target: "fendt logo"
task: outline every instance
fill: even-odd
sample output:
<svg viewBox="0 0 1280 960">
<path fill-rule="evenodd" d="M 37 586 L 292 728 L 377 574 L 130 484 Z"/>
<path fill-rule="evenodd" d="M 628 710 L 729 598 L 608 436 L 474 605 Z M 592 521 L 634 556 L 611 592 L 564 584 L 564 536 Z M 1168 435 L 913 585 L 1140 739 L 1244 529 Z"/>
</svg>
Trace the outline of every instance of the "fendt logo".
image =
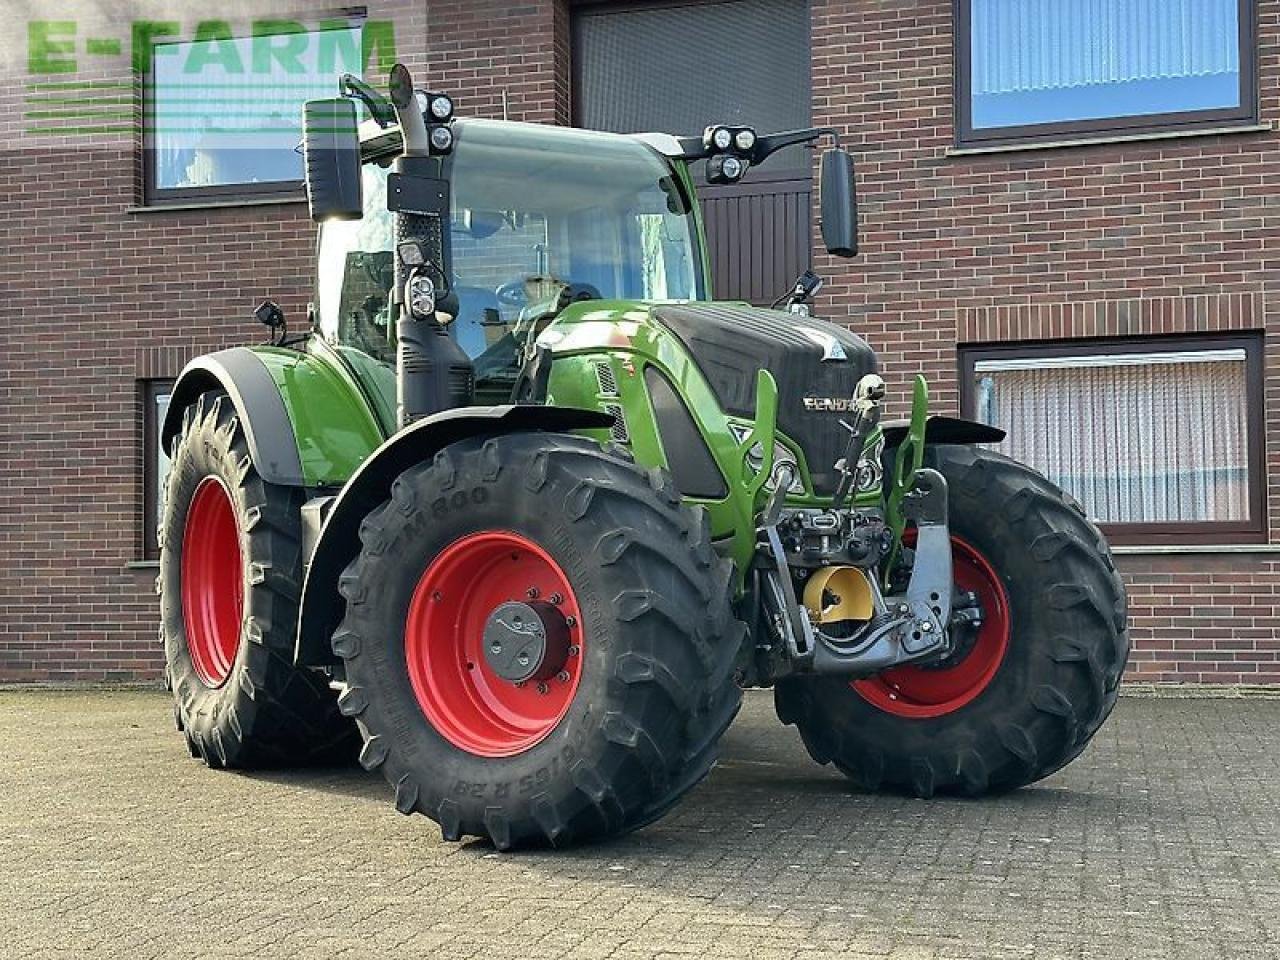
<svg viewBox="0 0 1280 960">
<path fill-rule="evenodd" d="M 823 349 L 822 361 L 842 362 L 848 360 L 847 355 L 841 342 L 832 334 L 806 326 L 799 326 L 797 331 Z"/>
<path fill-rule="evenodd" d="M 850 398 L 804 397 L 803 402 L 805 410 L 813 412 L 851 412 L 854 408 L 854 400 Z"/>
</svg>

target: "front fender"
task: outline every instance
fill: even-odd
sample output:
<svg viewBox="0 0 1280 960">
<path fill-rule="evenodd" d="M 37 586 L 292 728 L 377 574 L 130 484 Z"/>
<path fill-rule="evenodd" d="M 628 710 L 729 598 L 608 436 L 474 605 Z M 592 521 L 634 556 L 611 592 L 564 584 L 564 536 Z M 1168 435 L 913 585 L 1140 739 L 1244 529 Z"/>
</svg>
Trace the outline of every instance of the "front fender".
<svg viewBox="0 0 1280 960">
<path fill-rule="evenodd" d="M 329 641 L 341 618 L 343 606 L 338 590 L 339 575 L 361 550 L 358 532 L 362 518 L 389 498 L 393 481 L 406 469 L 432 458 L 443 448 L 467 437 L 535 430 L 555 432 L 611 427 L 614 417 L 598 410 L 530 405 L 455 408 L 417 421 L 387 441 L 363 462 L 339 494 L 322 526 L 304 581 L 297 636 L 296 663 L 312 667 L 336 664 Z"/>
<path fill-rule="evenodd" d="M 925 421 L 924 432 L 924 444 L 963 444 L 998 443 L 1004 440 L 1006 433 L 1003 429 L 976 421 L 943 415 L 929 415 Z M 891 449 L 899 446 L 908 434 L 910 422 L 905 420 L 883 422 L 882 429 L 886 447 Z"/>
</svg>

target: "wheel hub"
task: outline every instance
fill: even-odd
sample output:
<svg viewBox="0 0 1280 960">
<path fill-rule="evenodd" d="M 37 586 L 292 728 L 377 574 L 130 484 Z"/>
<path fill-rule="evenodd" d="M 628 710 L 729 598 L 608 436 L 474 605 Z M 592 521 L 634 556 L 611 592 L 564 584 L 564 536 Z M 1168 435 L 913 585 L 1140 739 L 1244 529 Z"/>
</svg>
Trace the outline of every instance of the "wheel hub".
<svg viewBox="0 0 1280 960">
<path fill-rule="evenodd" d="M 563 614 L 549 602 L 504 602 L 490 614 L 485 624 L 483 636 L 483 648 L 485 660 L 491 670 L 501 679 L 518 684 L 533 680 L 546 680 L 559 674 L 567 659 L 570 642 L 568 625 Z"/>
<path fill-rule="evenodd" d="M 195 672 L 205 687 L 221 687 L 229 677 L 239 649 L 244 602 L 243 565 L 236 516 L 230 495 L 221 480 L 209 475 L 198 486 L 188 507 L 180 558 L 180 589 L 187 650 Z"/>
<path fill-rule="evenodd" d="M 405 653 L 411 684 L 425 718 L 441 736 L 463 751 L 482 757 L 506 757 L 522 753 L 549 736 L 569 711 L 583 673 L 587 651 L 580 607 L 569 579 L 548 552 L 531 539 L 512 531 L 484 530 L 464 536 L 447 546 L 426 567 L 411 599 L 405 629 Z"/>
<path fill-rule="evenodd" d="M 864 699 L 888 713 L 913 719 L 932 719 L 952 713 L 976 699 L 993 681 L 1003 661 L 1011 636 L 1011 617 L 1009 597 L 1001 577 L 979 550 L 961 538 L 952 534 L 954 581 L 961 594 L 973 594 L 980 616 L 958 633 L 956 646 L 947 657 L 930 664 L 911 664 L 891 669 L 871 678 L 854 681 L 852 686 Z M 909 545 L 915 542 L 909 536 L 903 540 Z"/>
</svg>

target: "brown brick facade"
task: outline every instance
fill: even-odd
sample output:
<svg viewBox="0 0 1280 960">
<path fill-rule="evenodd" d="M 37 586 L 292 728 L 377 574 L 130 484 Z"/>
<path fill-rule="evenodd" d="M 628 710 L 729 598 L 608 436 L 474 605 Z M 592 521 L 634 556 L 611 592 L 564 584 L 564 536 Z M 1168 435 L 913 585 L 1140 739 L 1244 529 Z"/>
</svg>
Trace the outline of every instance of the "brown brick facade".
<svg viewBox="0 0 1280 960">
<path fill-rule="evenodd" d="M 827 278 L 819 313 L 850 325 L 880 349 L 895 395 L 906 396 L 909 375 L 924 371 L 942 408 L 958 404 L 957 344 L 1270 329 L 1280 302 L 1280 134 L 1259 132 L 976 155 L 953 152 L 952 12 L 949 0 L 813 0 L 813 121 L 838 127 L 858 158 L 864 252 L 851 264 L 817 256 L 817 269 Z M 21 90 L 26 65 L 12 55 L 5 63 L 9 91 L 0 93 L 0 219 L 7 231 L 0 262 L 6 317 L 0 329 L 0 557 L 8 574 L 0 582 L 0 681 L 154 679 L 159 666 L 151 569 L 132 564 L 141 556 L 141 380 L 171 376 L 194 353 L 263 337 L 248 315 L 256 301 L 271 295 L 298 321 L 310 292 L 311 226 L 300 203 L 141 213 L 138 139 L 34 138 L 23 134 Z M 1280 682 L 1280 542 L 1280 482 L 1267 487 L 1271 543 L 1238 552 L 1149 552 L 1127 547 L 1120 561 L 1131 591 L 1135 646 L 1130 675 L 1143 680 Z M 565 0 L 535 0 L 516 6 L 483 1 L 369 3 L 369 17 L 395 21 L 397 53 L 433 84 L 454 94 L 462 113 L 555 123 L 570 119 L 570 8 Z M 1263 122 L 1280 118 L 1280 0 L 1260 0 L 1259 79 Z M 1280 465 L 1280 354 L 1267 336 L 1267 464 Z M 25 50 L 24 24 L 0 27 L 6 51 Z M 205 12 L 191 3 L 179 18 L 188 30 Z"/>
</svg>

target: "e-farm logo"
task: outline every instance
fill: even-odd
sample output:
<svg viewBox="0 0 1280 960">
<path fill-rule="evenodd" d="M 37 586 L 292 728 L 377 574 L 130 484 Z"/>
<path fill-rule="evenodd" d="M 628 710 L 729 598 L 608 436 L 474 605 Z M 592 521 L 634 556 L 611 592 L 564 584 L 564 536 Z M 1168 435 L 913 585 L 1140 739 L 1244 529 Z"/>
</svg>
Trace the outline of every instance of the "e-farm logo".
<svg viewBox="0 0 1280 960">
<path fill-rule="evenodd" d="M 381 20 L 326 19 L 310 24 L 288 19 L 261 19 L 238 25 L 226 20 L 203 20 L 193 26 L 170 20 L 140 20 L 129 23 L 126 36 L 91 36 L 74 20 L 31 20 L 27 26 L 26 130 L 29 134 L 52 136 L 135 134 L 140 126 L 151 139 L 221 136 L 249 144 L 255 135 L 281 137 L 281 122 L 297 130 L 302 100 L 338 95 L 337 79 L 342 73 L 385 75 L 396 61 L 394 22 Z"/>
</svg>

